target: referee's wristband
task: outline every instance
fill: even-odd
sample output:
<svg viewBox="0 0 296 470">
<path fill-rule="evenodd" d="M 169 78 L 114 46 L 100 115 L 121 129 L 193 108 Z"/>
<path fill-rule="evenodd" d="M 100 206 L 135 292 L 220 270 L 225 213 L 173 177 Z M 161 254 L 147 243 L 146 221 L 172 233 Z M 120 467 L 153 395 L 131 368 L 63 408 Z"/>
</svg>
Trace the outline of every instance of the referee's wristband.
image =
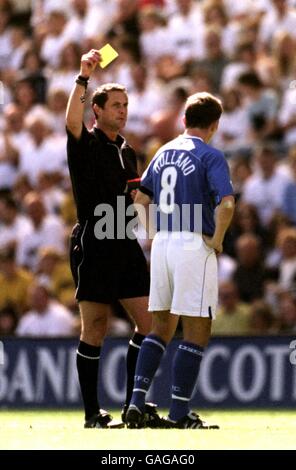
<svg viewBox="0 0 296 470">
<path fill-rule="evenodd" d="M 83 77 L 82 75 L 78 75 L 75 80 L 76 84 L 78 84 L 85 87 L 85 89 L 86 89 L 88 85 L 89 77 Z"/>
</svg>

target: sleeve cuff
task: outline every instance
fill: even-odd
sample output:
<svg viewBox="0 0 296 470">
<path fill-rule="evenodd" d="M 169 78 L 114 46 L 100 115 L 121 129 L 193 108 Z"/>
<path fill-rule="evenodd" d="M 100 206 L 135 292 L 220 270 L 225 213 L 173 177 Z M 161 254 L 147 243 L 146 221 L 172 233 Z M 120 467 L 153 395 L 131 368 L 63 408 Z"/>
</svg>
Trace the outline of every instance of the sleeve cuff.
<svg viewBox="0 0 296 470">
<path fill-rule="evenodd" d="M 150 197 L 151 198 L 153 198 L 153 192 L 152 192 L 147 188 L 141 185 L 140 184 L 139 190 L 143 193 Z"/>
</svg>

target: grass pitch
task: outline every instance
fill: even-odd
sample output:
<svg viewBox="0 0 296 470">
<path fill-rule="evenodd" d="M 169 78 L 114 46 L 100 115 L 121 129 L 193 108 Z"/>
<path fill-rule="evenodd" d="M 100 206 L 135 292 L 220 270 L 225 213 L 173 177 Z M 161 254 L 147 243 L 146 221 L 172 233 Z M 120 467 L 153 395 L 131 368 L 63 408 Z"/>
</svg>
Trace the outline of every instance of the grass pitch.
<svg viewBox="0 0 296 470">
<path fill-rule="evenodd" d="M 6 411 L 0 410 L 0 449 L 13 450 L 49 450 L 53 449 L 78 450 L 169 450 L 246 449 L 266 450 L 283 449 L 296 449 L 296 411 L 225 411 L 201 412 L 201 417 L 210 422 L 220 424 L 220 430 L 153 430 L 149 429 L 135 430 L 121 429 L 115 430 L 83 429 L 83 411 Z M 114 412 L 114 416 L 119 418 L 119 412 Z"/>
</svg>

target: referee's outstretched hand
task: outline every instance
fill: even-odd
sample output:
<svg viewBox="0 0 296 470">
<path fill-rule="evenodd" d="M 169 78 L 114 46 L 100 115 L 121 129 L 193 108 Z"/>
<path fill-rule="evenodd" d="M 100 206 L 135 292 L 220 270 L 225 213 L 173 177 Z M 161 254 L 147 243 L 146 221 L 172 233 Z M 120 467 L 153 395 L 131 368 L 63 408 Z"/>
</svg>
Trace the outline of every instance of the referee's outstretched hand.
<svg viewBox="0 0 296 470">
<path fill-rule="evenodd" d="M 101 60 L 101 55 L 98 50 L 92 49 L 87 53 L 82 55 L 80 69 L 80 75 L 88 79 L 95 69 L 97 65 Z"/>
</svg>

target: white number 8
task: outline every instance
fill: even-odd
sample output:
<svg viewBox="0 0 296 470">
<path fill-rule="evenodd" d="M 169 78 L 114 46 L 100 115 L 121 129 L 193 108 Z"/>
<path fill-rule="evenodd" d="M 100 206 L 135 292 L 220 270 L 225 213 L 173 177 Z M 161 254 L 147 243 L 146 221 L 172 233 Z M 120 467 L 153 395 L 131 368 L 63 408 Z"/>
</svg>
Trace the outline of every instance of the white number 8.
<svg viewBox="0 0 296 470">
<path fill-rule="evenodd" d="M 175 192 L 174 192 L 176 184 L 177 178 L 177 169 L 173 167 L 169 167 L 164 169 L 161 179 L 161 186 L 162 188 L 160 194 L 159 205 L 162 212 L 166 214 L 170 214 L 174 211 L 175 197 Z"/>
</svg>

